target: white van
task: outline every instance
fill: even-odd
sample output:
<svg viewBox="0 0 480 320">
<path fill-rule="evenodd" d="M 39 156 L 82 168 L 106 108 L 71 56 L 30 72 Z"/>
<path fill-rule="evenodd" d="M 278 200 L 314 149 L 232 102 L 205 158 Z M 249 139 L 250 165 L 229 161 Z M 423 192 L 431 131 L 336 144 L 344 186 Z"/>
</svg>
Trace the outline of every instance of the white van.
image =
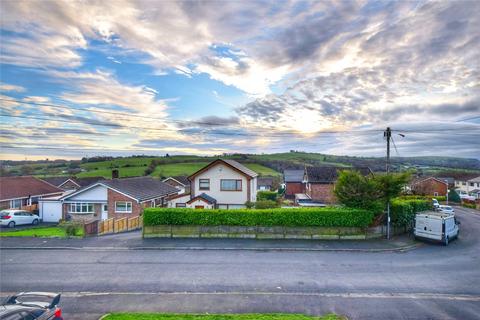
<svg viewBox="0 0 480 320">
<path fill-rule="evenodd" d="M 449 241 L 453 239 L 458 237 L 459 230 L 458 225 L 453 214 L 449 214 L 440 212 L 425 212 L 416 214 L 415 219 L 415 227 L 414 232 L 415 238 L 429 239 L 442 242 L 444 245 L 448 245 Z"/>
</svg>

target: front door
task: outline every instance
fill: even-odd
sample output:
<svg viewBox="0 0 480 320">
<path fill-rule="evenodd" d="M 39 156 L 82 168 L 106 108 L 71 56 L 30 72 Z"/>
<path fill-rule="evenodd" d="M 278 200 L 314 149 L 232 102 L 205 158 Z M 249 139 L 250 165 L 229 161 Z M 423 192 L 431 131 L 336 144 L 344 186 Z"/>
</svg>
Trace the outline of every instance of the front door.
<svg viewBox="0 0 480 320">
<path fill-rule="evenodd" d="M 104 220 L 108 219 L 108 205 L 106 204 L 102 204 L 102 220 Z"/>
</svg>

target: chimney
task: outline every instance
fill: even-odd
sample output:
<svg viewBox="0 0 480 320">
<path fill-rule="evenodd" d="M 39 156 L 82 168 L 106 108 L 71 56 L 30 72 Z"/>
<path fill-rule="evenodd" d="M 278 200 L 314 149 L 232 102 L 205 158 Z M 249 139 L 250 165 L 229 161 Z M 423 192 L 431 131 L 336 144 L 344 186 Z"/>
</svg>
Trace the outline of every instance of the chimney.
<svg viewBox="0 0 480 320">
<path fill-rule="evenodd" d="M 113 169 L 112 172 L 112 179 L 118 179 L 119 177 L 119 170 L 117 169 Z"/>
</svg>

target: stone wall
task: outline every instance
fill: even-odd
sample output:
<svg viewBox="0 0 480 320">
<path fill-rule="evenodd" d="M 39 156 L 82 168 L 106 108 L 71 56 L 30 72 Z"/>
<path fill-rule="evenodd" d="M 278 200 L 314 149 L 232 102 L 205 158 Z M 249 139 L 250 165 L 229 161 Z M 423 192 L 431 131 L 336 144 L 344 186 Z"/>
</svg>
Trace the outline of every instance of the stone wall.
<svg viewBox="0 0 480 320">
<path fill-rule="evenodd" d="M 330 240 L 362 240 L 383 237 L 383 230 L 379 228 L 366 229 L 362 228 L 334 227 L 257 227 L 235 226 L 192 226 L 186 225 L 182 226 L 172 225 L 160 225 L 158 226 L 144 226 L 143 231 L 143 238 L 241 238 L 264 239 L 307 239 Z"/>
</svg>

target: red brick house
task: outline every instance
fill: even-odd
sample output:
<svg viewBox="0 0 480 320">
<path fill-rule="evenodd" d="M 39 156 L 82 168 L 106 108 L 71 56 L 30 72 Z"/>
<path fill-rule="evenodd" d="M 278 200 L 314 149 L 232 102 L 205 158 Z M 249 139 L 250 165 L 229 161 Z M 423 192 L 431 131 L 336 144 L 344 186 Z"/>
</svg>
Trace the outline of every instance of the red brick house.
<svg viewBox="0 0 480 320">
<path fill-rule="evenodd" d="M 344 168 L 332 167 L 306 167 L 303 180 L 305 184 L 305 194 L 314 202 L 326 204 L 332 204 L 337 202 L 334 192 L 335 184 L 339 174 L 343 170 L 354 170 L 358 171 L 365 176 L 374 173 L 367 167 Z"/>
<path fill-rule="evenodd" d="M 104 220 L 110 218 L 118 218 L 138 216 L 142 214 L 144 208 L 162 206 L 166 205 L 166 198 L 170 196 L 179 193 L 177 189 L 159 180 L 148 177 L 137 177 L 130 178 L 103 180 L 69 194 L 61 198 L 62 204 L 62 215 L 64 219 L 79 220 L 85 221 L 92 220 Z"/>
<path fill-rule="evenodd" d="M 410 184 L 410 188 L 414 194 L 418 195 L 429 196 L 446 196 L 448 189 L 448 183 L 437 178 L 433 177 L 421 177 L 423 178 L 414 179 Z"/>
<path fill-rule="evenodd" d="M 303 183 L 304 175 L 304 170 L 284 170 L 285 195 L 285 198 L 290 199 L 295 198 L 295 194 L 300 194 L 305 193 L 305 184 Z"/>
<path fill-rule="evenodd" d="M 18 177 L 0 177 L 0 209 L 19 209 L 24 206 L 28 206 L 37 204 L 39 199 L 45 197 L 61 195 L 64 191 L 44 181 L 31 176 L 20 176 Z"/>
</svg>

